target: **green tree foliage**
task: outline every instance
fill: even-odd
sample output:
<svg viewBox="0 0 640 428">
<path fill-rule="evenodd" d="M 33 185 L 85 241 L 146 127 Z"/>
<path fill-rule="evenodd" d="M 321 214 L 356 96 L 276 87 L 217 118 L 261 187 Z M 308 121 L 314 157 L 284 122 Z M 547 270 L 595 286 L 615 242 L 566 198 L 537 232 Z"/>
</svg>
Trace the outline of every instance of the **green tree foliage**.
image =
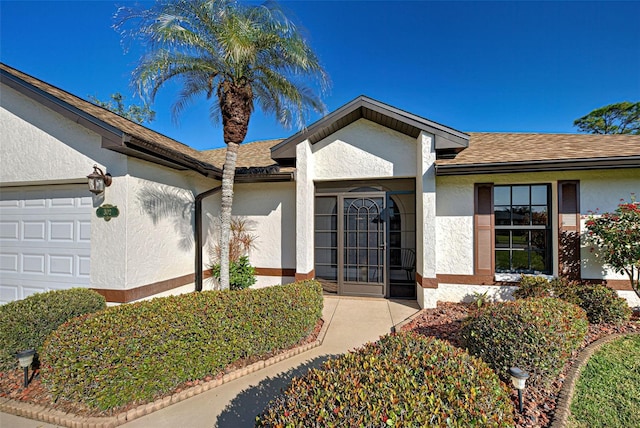
<svg viewBox="0 0 640 428">
<path fill-rule="evenodd" d="M 109 110 L 123 117 L 139 124 L 148 123 L 152 122 L 155 118 L 155 112 L 146 104 L 142 106 L 134 105 L 125 106 L 124 100 L 125 98 L 121 93 L 117 92 L 110 95 L 110 100 L 106 101 L 102 101 L 93 96 L 89 96 L 89 100 L 93 103 L 99 106 Z"/>
<path fill-rule="evenodd" d="M 574 126 L 578 128 L 578 131 L 594 134 L 625 134 L 640 135 L 640 102 L 632 103 L 627 101 L 605 106 L 594 110 L 588 114 L 574 121 Z"/>
<path fill-rule="evenodd" d="M 595 256 L 605 264 L 611 266 L 616 272 L 627 274 L 634 292 L 640 297 L 640 205 L 636 200 L 633 194 L 629 203 L 622 200 L 613 213 L 605 213 L 599 216 L 591 214 L 586 221 L 587 239 L 592 243 Z"/>
<path fill-rule="evenodd" d="M 153 100 L 160 88 L 170 81 L 176 81 L 183 87 L 173 107 L 174 118 L 192 101 L 201 96 L 212 100 L 210 112 L 213 121 L 222 120 L 224 141 L 227 146 L 226 158 L 223 166 L 221 214 L 221 289 L 229 288 L 229 256 L 227 252 L 230 235 L 231 211 L 238 146 L 245 140 L 251 115 L 256 105 L 265 113 L 274 115 L 279 123 L 287 127 L 295 125 L 302 129 L 310 112 L 325 113 L 325 108 L 317 93 L 328 86 L 328 78 L 318 59 L 297 27 L 291 22 L 273 1 L 258 5 L 230 0 L 172 0 L 158 2 L 149 9 L 121 8 L 116 15 L 117 23 L 115 27 L 126 37 L 131 36 L 142 42 L 148 50 L 132 74 L 139 93 Z"/>
</svg>

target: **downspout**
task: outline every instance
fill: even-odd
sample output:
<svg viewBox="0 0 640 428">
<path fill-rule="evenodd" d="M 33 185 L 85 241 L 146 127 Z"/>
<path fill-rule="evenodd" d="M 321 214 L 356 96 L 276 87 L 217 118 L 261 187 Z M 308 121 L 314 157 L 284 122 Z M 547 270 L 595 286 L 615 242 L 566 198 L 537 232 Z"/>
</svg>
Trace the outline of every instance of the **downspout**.
<svg viewBox="0 0 640 428">
<path fill-rule="evenodd" d="M 202 225 L 202 200 L 207 197 L 215 194 L 221 191 L 222 187 L 218 185 L 218 187 L 211 189 L 195 196 L 195 244 L 196 248 L 195 267 L 195 291 L 201 292 L 203 288 L 203 272 L 202 268 L 203 260 Z"/>
</svg>

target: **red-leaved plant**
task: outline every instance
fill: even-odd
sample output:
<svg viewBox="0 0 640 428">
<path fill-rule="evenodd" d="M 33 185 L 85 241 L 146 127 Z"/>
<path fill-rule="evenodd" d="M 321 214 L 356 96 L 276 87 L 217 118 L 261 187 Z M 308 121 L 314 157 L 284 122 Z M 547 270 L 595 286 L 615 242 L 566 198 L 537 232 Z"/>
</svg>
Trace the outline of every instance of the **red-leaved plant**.
<svg viewBox="0 0 640 428">
<path fill-rule="evenodd" d="M 586 223 L 587 232 L 586 237 L 587 241 L 593 245 L 592 250 L 597 258 L 617 272 L 627 274 L 633 290 L 640 298 L 640 203 L 635 201 L 635 194 L 631 193 L 631 202 L 626 202 L 623 198 L 613 213 L 604 213 L 598 216 L 593 214 L 588 216 Z"/>
</svg>

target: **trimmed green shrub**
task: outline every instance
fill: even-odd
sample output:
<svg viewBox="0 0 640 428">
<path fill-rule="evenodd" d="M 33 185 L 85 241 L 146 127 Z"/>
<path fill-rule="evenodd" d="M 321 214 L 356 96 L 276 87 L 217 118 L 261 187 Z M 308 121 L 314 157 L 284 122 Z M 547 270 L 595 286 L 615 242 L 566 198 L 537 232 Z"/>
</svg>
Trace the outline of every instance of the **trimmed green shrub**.
<svg viewBox="0 0 640 428">
<path fill-rule="evenodd" d="M 294 345 L 312 332 L 321 315 L 323 302 L 321 286 L 315 280 L 254 290 L 250 289 L 234 291 L 211 291 L 159 298 L 109 308 L 105 311 L 74 320 L 62 326 L 49 337 L 43 349 L 42 380 L 55 399 L 62 398 L 83 403 L 90 407 L 105 410 L 136 402 L 147 402 L 171 391 L 183 382 L 202 378 L 219 373 L 229 365 L 243 358 L 261 356 Z"/>
<path fill-rule="evenodd" d="M 543 385 L 555 378 L 573 352 L 582 344 L 588 329 L 588 323 L 585 311 L 573 304 L 556 298 L 533 298 L 496 304 L 484 308 L 470 316 L 464 323 L 460 333 L 462 342 L 472 354 L 481 358 L 490 365 L 503 380 L 509 380 L 508 371 L 510 367 L 517 366 L 531 374 L 531 384 Z"/>
<path fill-rule="evenodd" d="M 544 277 L 528 275 L 522 275 L 517 289 L 514 293 L 514 297 L 517 299 L 533 298 L 550 297 L 554 297 L 554 284 Z"/>
<path fill-rule="evenodd" d="M 81 315 L 98 311 L 104 309 L 106 306 L 104 297 L 94 291 L 81 288 L 75 288 L 66 290 L 57 290 L 44 293 L 38 293 L 21 300 L 8 303 L 0 307 L 0 371 L 10 370 L 17 367 L 16 352 L 28 349 L 36 349 L 36 363 L 44 341 L 49 334 L 70 319 Z"/>
<path fill-rule="evenodd" d="M 230 289 L 235 290 L 247 288 L 256 283 L 255 268 L 250 265 L 249 258 L 246 256 L 241 256 L 238 261 L 230 261 L 229 270 Z M 211 269 L 213 277 L 220 281 L 220 264 L 214 264 Z"/>
<path fill-rule="evenodd" d="M 295 378 L 283 394 L 273 400 L 256 420 L 256 426 L 279 427 L 386 426 L 427 426 L 460 427 L 478 426 L 499 427 L 514 426 L 513 408 L 508 389 L 485 363 L 444 341 L 410 332 L 383 336 L 378 342 L 366 344 L 363 348 L 324 362 L 322 369 L 312 369 L 302 378 Z"/>
<path fill-rule="evenodd" d="M 576 304 L 586 311 L 590 323 L 596 324 L 605 323 L 621 324 L 629 320 L 633 312 L 627 303 L 626 299 L 619 297 L 616 291 L 602 284 L 580 284 L 572 287 L 567 293 L 559 295 L 560 298 Z"/>
<path fill-rule="evenodd" d="M 594 324 L 605 323 L 621 324 L 629 320 L 632 312 L 624 298 L 619 297 L 616 291 L 602 284 L 584 284 L 574 281 L 569 281 L 563 278 L 555 278 L 549 281 L 542 277 L 529 276 L 523 275 L 519 289 L 513 294 L 517 298 L 544 297 L 555 297 L 576 304 L 586 311 L 589 322 Z"/>
</svg>

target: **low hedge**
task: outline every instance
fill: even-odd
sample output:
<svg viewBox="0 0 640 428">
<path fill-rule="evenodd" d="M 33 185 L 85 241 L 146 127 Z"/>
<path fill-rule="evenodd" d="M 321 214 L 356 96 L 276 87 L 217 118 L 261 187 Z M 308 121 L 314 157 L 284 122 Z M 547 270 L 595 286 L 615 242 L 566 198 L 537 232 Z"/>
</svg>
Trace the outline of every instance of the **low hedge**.
<svg viewBox="0 0 640 428">
<path fill-rule="evenodd" d="M 263 413 L 256 418 L 256 426 L 275 427 L 318 427 L 351 426 L 381 427 L 396 426 L 427 426 L 460 427 L 478 426 L 501 427 L 514 426 L 513 408 L 508 389 L 485 363 L 444 341 L 410 332 L 384 336 L 378 342 L 366 344 L 363 348 L 328 361 L 319 369 L 312 369 L 303 377 L 294 379 L 287 389 L 267 406 Z"/>
<path fill-rule="evenodd" d="M 571 288 L 568 293 L 558 296 L 563 299 L 576 304 L 585 310 L 590 323 L 596 324 L 605 323 L 620 324 L 630 320 L 632 311 L 627 302 L 627 300 L 619 296 L 616 291 L 602 284 L 582 284 Z"/>
<path fill-rule="evenodd" d="M 530 383 L 538 385 L 547 383 L 556 377 L 572 353 L 582 344 L 588 329 L 588 323 L 585 311 L 574 304 L 555 298 L 532 298 L 487 306 L 470 316 L 464 323 L 460 333 L 462 342 L 472 354 L 481 358 L 489 364 L 503 380 L 507 381 L 509 377 L 508 371 L 510 367 L 516 366 L 531 374 Z"/>
<path fill-rule="evenodd" d="M 113 307 L 100 313 L 73 320 L 62 326 L 50 336 L 43 349 L 42 380 L 55 399 L 61 398 L 83 403 L 90 407 L 105 410 L 119 407 L 128 403 L 147 402 L 171 391 L 184 382 L 217 374 L 230 364 L 245 357 L 261 356 L 280 349 L 292 346 L 312 332 L 322 312 L 322 289 L 315 280 L 297 283 L 254 290 L 224 291 L 211 291 L 161 298 Z"/>
<path fill-rule="evenodd" d="M 575 304 L 585 310 L 590 323 L 594 324 L 607 323 L 620 324 L 629 320 L 632 312 L 625 298 L 619 297 L 616 291 L 602 284 L 584 284 L 574 281 L 568 281 L 563 278 L 555 278 L 549 282 L 546 278 L 524 275 L 521 280 L 520 287 L 513 295 L 517 298 L 544 297 L 556 297 Z"/>
<path fill-rule="evenodd" d="M 81 315 L 98 311 L 106 307 L 105 300 L 101 295 L 91 290 L 80 288 L 67 289 L 34 294 L 22 300 L 14 301 L 0 306 L 0 371 L 11 370 L 18 366 L 15 354 L 20 351 L 30 349 L 36 349 L 36 366 L 43 343 L 48 335 L 68 320 Z"/>
</svg>

